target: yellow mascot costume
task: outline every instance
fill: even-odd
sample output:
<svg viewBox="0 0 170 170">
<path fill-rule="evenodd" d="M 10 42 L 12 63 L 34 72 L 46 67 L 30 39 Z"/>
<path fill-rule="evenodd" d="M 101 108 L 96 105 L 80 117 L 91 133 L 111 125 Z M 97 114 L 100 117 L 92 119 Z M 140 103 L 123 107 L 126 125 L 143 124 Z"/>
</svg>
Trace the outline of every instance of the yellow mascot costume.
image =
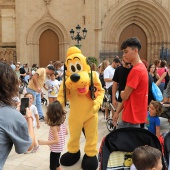
<svg viewBox="0 0 170 170">
<path fill-rule="evenodd" d="M 102 103 L 104 95 L 104 90 L 101 85 L 98 74 L 94 71 L 91 71 L 86 57 L 82 54 L 80 49 L 76 47 L 70 47 L 67 52 L 67 56 L 65 64 L 66 68 L 66 80 L 62 82 L 66 85 L 61 85 L 57 99 L 59 100 L 62 105 L 64 105 L 64 98 L 69 101 L 70 105 L 70 111 L 68 121 L 70 136 L 68 143 L 68 152 L 62 155 L 60 161 L 62 165 L 67 166 L 71 166 L 75 164 L 80 158 L 80 146 L 79 142 L 82 130 L 83 128 L 85 135 L 86 141 L 84 149 L 85 154 L 84 154 L 81 166 L 83 170 L 96 170 L 98 166 L 98 161 L 96 155 L 98 152 L 97 146 L 98 140 L 98 111 Z"/>
</svg>

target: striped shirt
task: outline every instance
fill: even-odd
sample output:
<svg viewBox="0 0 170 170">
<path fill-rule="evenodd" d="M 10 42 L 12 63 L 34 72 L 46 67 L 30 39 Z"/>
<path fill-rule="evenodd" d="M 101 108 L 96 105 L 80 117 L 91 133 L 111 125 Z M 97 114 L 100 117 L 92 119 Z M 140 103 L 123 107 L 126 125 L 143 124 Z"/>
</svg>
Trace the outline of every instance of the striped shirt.
<svg viewBox="0 0 170 170">
<path fill-rule="evenodd" d="M 66 131 L 66 127 L 65 124 L 61 124 L 60 126 L 60 130 L 58 132 L 58 136 L 59 140 L 58 144 L 54 144 L 49 146 L 51 151 L 54 152 L 59 153 L 57 152 L 62 152 L 64 148 L 65 144 Z M 51 141 L 49 140 L 54 140 L 53 133 L 51 127 L 50 127 L 48 140 Z"/>
</svg>

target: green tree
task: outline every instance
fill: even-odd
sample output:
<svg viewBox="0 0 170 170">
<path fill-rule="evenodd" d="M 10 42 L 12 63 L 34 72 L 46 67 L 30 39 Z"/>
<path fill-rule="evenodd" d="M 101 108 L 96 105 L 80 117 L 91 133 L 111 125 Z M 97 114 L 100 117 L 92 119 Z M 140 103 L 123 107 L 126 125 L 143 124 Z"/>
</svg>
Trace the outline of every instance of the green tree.
<svg viewBox="0 0 170 170">
<path fill-rule="evenodd" d="M 89 62 L 92 63 L 96 64 L 97 68 L 98 66 L 98 61 L 95 57 L 91 56 L 87 57 Z"/>
</svg>

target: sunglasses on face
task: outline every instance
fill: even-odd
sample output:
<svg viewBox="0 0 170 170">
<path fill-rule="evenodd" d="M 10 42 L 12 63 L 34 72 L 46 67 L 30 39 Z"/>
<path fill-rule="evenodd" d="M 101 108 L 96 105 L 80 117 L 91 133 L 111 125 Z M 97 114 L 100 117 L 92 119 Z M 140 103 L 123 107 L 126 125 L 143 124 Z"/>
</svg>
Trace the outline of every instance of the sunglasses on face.
<svg viewBox="0 0 170 170">
<path fill-rule="evenodd" d="M 125 62 L 124 60 L 122 61 L 126 64 L 124 65 L 131 65 L 131 63 Z"/>
<path fill-rule="evenodd" d="M 131 63 L 125 63 L 125 65 L 131 65 Z"/>
</svg>

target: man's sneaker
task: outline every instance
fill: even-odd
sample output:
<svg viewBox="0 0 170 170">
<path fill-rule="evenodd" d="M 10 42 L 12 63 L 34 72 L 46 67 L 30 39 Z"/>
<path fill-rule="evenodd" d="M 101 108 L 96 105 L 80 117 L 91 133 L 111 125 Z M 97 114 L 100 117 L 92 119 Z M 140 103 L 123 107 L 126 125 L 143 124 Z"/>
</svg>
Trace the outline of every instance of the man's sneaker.
<svg viewBox="0 0 170 170">
<path fill-rule="evenodd" d="M 40 121 L 44 121 L 44 116 L 43 116 L 39 118 Z"/>
</svg>

